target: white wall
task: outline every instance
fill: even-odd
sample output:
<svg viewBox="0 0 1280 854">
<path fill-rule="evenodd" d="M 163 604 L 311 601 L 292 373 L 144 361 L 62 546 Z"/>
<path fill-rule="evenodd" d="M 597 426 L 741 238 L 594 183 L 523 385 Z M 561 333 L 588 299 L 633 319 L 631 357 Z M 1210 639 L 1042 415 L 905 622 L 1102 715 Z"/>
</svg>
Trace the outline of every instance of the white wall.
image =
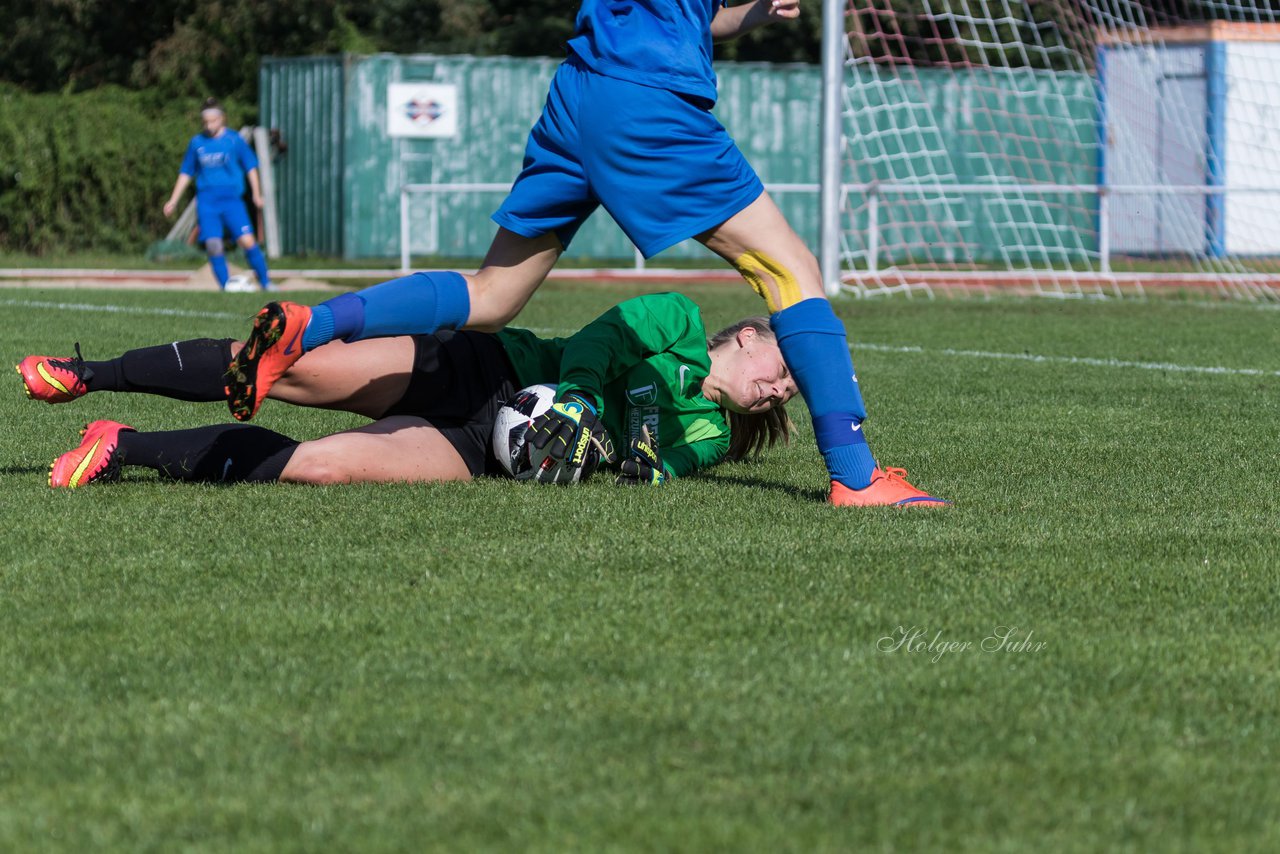
<svg viewBox="0 0 1280 854">
<path fill-rule="evenodd" d="M 1259 186 L 1280 188 L 1280 43 L 1231 43 L 1226 46 L 1225 181 L 1227 187 Z M 1227 194 L 1224 206 L 1226 254 L 1280 254 L 1280 192 L 1263 194 L 1249 193 Z"/>
<path fill-rule="evenodd" d="M 1106 49 L 1107 146 L 1105 167 L 1107 185 L 1200 185 L 1205 182 L 1206 120 L 1207 110 L 1204 47 L 1194 45 L 1157 47 L 1127 44 Z M 1181 253 L 1202 254 L 1206 249 L 1204 196 L 1188 196 L 1112 194 L 1110 240 L 1113 252 L 1146 254 Z"/>
</svg>

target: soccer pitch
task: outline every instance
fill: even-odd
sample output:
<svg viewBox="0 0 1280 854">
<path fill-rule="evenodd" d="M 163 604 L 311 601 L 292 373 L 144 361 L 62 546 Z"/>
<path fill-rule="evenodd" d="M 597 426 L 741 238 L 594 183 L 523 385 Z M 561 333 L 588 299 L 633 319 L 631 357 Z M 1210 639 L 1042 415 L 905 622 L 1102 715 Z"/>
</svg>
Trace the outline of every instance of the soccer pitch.
<svg viewBox="0 0 1280 854">
<path fill-rule="evenodd" d="M 108 416 L 143 429 L 173 429 L 229 420 L 225 407 L 104 393 L 55 408 L 25 400 L 15 374 L 0 399 L 0 620 L 0 850 L 953 850 L 1276 850 L 1280 845 L 1280 312 L 1236 303 L 907 300 L 840 301 L 870 413 L 867 432 L 882 463 L 907 467 L 914 483 L 957 502 L 949 511 L 837 510 L 821 504 L 826 484 L 802 404 L 791 407 L 801 430 L 793 446 L 657 490 L 615 488 L 603 480 L 565 489 L 491 481 L 463 485 L 320 487 L 175 485 L 133 468 L 122 485 L 52 492 L 44 474 L 84 421 Z M 78 339 L 88 359 L 177 338 L 242 334 L 260 296 L 0 289 L 8 365 L 29 353 L 67 354 Z M 635 289 L 547 285 L 519 319 L 543 334 L 567 334 Z M 259 423 L 303 439 L 354 425 L 361 419 L 267 403 Z M 687 287 L 713 329 L 761 309 L 745 287 Z"/>
</svg>

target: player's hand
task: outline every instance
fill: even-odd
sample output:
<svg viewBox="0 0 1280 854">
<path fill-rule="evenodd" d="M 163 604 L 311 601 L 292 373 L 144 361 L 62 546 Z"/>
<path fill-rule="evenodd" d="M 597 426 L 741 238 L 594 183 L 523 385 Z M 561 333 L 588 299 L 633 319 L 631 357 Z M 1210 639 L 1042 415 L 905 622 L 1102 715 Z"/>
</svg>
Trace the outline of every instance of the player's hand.
<svg viewBox="0 0 1280 854">
<path fill-rule="evenodd" d="M 264 207 L 264 202 L 263 197 L 259 194 L 253 194 L 252 199 L 253 203 L 256 208 L 261 209 Z"/>
<path fill-rule="evenodd" d="M 166 217 L 172 217 L 177 207 L 177 201 L 171 200 L 164 204 L 163 208 L 163 212 Z"/>
<path fill-rule="evenodd" d="M 759 0 L 759 2 L 766 4 L 769 8 L 768 14 L 770 19 L 794 19 L 799 17 L 801 12 L 800 5 L 800 0 Z"/>
<path fill-rule="evenodd" d="M 620 472 L 614 482 L 618 485 L 661 485 L 667 481 L 668 477 L 663 466 L 658 446 L 652 439 L 647 426 L 643 426 L 641 437 L 631 440 L 626 457 L 620 463 Z"/>
<path fill-rule="evenodd" d="M 589 402 L 577 395 L 568 395 L 534 420 L 527 431 L 532 467 L 530 477 L 542 483 L 572 483 L 588 477 L 601 462 L 612 462 L 614 458 L 612 442 Z"/>
</svg>

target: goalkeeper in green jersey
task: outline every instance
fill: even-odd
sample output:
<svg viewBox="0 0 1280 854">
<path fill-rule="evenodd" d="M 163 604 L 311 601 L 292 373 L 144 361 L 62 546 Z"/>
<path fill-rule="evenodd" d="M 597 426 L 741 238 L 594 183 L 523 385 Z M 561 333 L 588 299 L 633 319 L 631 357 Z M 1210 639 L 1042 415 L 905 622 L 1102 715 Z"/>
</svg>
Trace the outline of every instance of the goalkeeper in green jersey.
<svg viewBox="0 0 1280 854">
<path fill-rule="evenodd" d="M 798 391 L 765 318 L 746 319 L 708 338 L 698 307 L 682 294 L 654 294 L 626 300 L 568 338 L 543 339 L 526 330 L 507 328 L 493 334 L 467 331 L 338 343 L 306 353 L 271 389 L 270 397 L 299 405 L 353 412 L 376 419 L 369 425 L 302 443 L 257 425 L 229 424 L 166 432 L 142 432 L 113 420 L 87 424 L 81 445 L 54 460 L 49 485 L 68 488 L 118 478 L 121 466 L 152 467 L 168 477 L 190 481 L 330 483 L 463 480 L 504 471 L 493 454 L 491 435 L 498 410 L 523 387 L 539 383 L 558 385 L 557 399 L 582 401 L 580 411 L 564 413 L 570 435 L 590 433 L 618 483 L 657 485 L 725 460 L 745 457 L 788 437 L 791 428 L 783 407 Z M 193 401 L 225 401 L 223 368 L 241 345 L 231 340 L 197 339 L 131 351 L 100 363 L 76 357 L 29 356 L 17 366 L 29 397 L 63 404 L 94 391 L 144 392 Z M 547 456 L 557 443 L 556 431 L 529 438 Z"/>
</svg>

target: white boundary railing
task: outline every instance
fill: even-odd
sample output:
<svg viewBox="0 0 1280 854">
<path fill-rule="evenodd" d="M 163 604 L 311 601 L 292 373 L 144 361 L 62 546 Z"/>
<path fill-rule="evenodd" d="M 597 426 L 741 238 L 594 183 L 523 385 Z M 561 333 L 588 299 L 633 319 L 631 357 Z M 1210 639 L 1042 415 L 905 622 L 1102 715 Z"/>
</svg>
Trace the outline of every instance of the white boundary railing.
<svg viewBox="0 0 1280 854">
<path fill-rule="evenodd" d="M 511 183 L 410 183 L 402 186 L 399 198 L 400 230 L 400 270 L 408 273 L 411 269 L 411 234 L 410 213 L 412 196 L 424 195 L 432 199 L 432 211 L 430 216 L 431 228 L 435 230 L 437 221 L 434 204 L 436 199 L 442 194 L 455 193 L 508 193 L 512 187 Z M 769 183 L 764 186 L 771 194 L 788 193 L 808 193 L 815 194 L 820 190 L 817 183 Z M 638 249 L 634 251 L 633 268 L 638 271 L 645 269 L 645 259 Z M 434 248 L 438 242 L 433 238 L 429 243 Z"/>
<path fill-rule="evenodd" d="M 1000 193 L 1019 198 L 1058 194 L 1088 194 L 1098 198 L 1098 250 L 1100 273 L 1109 273 L 1111 269 L 1111 223 L 1110 200 L 1113 195 L 1212 195 L 1272 193 L 1280 197 L 1280 187 L 1232 187 L 1208 185 L 1109 185 L 1087 184 L 958 184 L 907 182 L 872 182 L 840 185 L 839 210 L 844 211 L 849 194 L 860 194 L 866 196 L 868 220 L 866 250 L 869 274 L 879 272 L 881 199 L 886 196 L 933 194 L 979 195 Z M 432 199 L 431 229 L 436 227 L 435 199 L 446 193 L 507 193 L 512 185 L 505 183 L 417 183 L 403 185 L 400 194 L 400 268 L 404 273 L 411 270 L 411 238 L 410 211 L 412 196 L 425 195 Z M 779 183 L 764 185 L 769 193 L 799 193 L 818 194 L 822 187 L 816 183 Z M 632 268 L 638 271 L 645 270 L 645 259 L 636 249 Z M 987 271 L 992 278 L 998 278 L 1003 271 Z M 1025 271 L 1009 271 L 1009 275 L 1025 275 Z"/>
<path fill-rule="evenodd" d="M 842 185 L 841 206 L 843 210 L 849 194 L 858 193 L 867 197 L 867 272 L 874 273 L 879 269 L 880 239 L 880 200 L 885 195 L 934 194 L 982 195 L 1000 192 L 1013 199 L 1056 194 L 1087 194 L 1096 196 L 1098 201 L 1098 252 L 1100 272 L 1109 273 L 1111 269 L 1111 223 L 1110 200 L 1113 195 L 1182 195 L 1219 196 L 1236 193 L 1270 193 L 1280 196 L 1280 187 L 1233 187 L 1210 185 L 1109 185 L 1087 184 L 956 184 L 909 182 L 874 182 Z M 989 271 L 993 277 L 998 277 L 1001 271 Z M 1014 271 L 1019 275 L 1026 271 Z"/>
</svg>

